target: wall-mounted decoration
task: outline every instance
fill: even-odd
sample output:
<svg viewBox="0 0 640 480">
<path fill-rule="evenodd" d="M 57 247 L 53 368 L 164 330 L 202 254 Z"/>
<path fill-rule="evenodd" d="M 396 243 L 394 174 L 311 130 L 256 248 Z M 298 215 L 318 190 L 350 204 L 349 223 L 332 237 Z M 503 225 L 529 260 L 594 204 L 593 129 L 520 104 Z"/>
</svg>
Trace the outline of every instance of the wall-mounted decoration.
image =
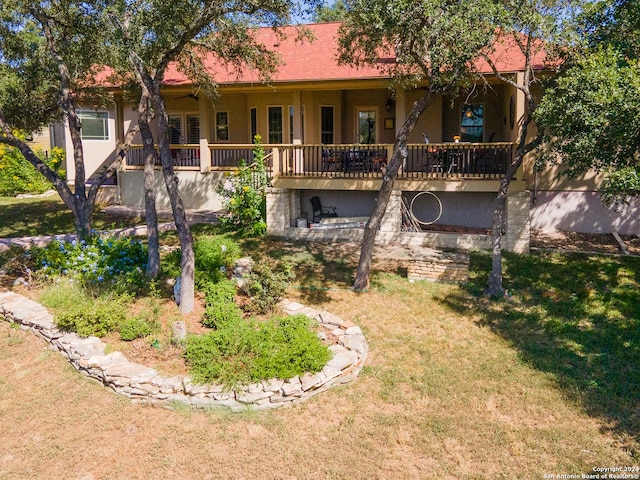
<svg viewBox="0 0 640 480">
<path fill-rule="evenodd" d="M 395 123 L 394 118 L 385 118 L 384 121 L 384 128 L 388 130 L 390 129 L 394 129 L 395 127 Z"/>
</svg>

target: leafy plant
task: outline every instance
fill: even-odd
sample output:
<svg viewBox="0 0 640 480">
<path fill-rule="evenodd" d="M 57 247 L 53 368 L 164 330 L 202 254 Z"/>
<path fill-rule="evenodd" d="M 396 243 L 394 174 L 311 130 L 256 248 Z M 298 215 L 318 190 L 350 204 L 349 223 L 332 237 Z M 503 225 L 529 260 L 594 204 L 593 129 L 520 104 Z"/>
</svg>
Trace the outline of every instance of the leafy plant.
<svg viewBox="0 0 640 480">
<path fill-rule="evenodd" d="M 131 294 L 116 294 L 110 293 L 95 297 L 91 295 L 84 289 L 69 282 L 60 282 L 42 293 L 40 299 L 42 303 L 53 310 L 56 324 L 61 330 L 74 332 L 83 337 L 91 335 L 101 337 L 119 328 L 124 322 L 127 317 L 128 308 L 132 300 Z"/>
<path fill-rule="evenodd" d="M 0 196 L 12 196 L 23 193 L 41 193 L 52 188 L 51 183 L 28 162 L 25 160 L 22 154 L 18 149 L 4 145 L 0 145 Z M 64 180 L 64 173 L 60 170 L 65 154 L 64 150 L 56 147 L 52 149 L 51 153 L 48 157 L 40 148 L 35 150 L 36 155 L 43 160 L 45 164 L 58 173 L 59 173 Z M 24 134 L 19 137 L 24 139 Z"/>
<path fill-rule="evenodd" d="M 237 172 L 229 176 L 226 182 L 222 182 L 217 186 L 217 191 L 223 198 L 223 206 L 229 213 L 229 217 L 220 219 L 222 226 L 227 229 L 237 231 L 247 236 L 259 236 L 266 233 L 266 197 L 265 188 L 269 185 L 269 181 L 264 160 L 265 154 L 260 135 L 256 135 L 254 139 L 254 162 L 248 166 L 244 160 L 240 161 Z"/>
<path fill-rule="evenodd" d="M 160 320 L 161 308 L 159 293 L 156 282 L 150 281 L 148 291 L 148 296 L 141 300 L 142 308 L 136 316 L 127 319 L 123 321 L 119 328 L 120 338 L 126 341 L 131 341 L 139 338 L 146 337 L 161 330 Z"/>
<path fill-rule="evenodd" d="M 133 317 L 123 321 L 119 329 L 120 337 L 122 340 L 129 341 L 148 336 L 155 332 L 157 332 L 159 328 L 157 322 L 152 321 L 139 317 Z"/>
<path fill-rule="evenodd" d="M 63 242 L 55 241 L 42 248 L 33 248 L 26 254 L 31 258 L 34 270 L 39 270 L 43 275 L 51 277 L 62 276 L 73 278 L 81 283 L 89 285 L 98 285 L 106 283 L 110 283 L 118 288 L 126 290 L 130 287 L 137 289 L 145 285 L 144 269 L 146 262 L 146 248 L 140 241 L 126 237 L 101 237 L 97 236 L 87 241 L 81 241 Z"/>
<path fill-rule="evenodd" d="M 314 373 L 320 371 L 331 357 L 331 353 L 327 347 L 323 345 L 312 329 L 312 321 L 303 314 L 289 317 L 275 317 L 263 323 L 253 319 L 247 321 L 240 319 L 223 324 L 219 329 L 206 335 L 188 337 L 185 356 L 190 366 L 190 373 L 195 382 L 206 383 L 218 382 L 230 388 L 243 384 L 274 378 L 289 378 L 309 372 Z"/>
<path fill-rule="evenodd" d="M 278 267 L 274 267 L 265 263 L 258 263 L 253 268 L 251 273 L 245 277 L 245 281 L 240 289 L 250 297 L 250 302 L 247 307 L 248 310 L 257 313 L 265 313 L 273 311 L 275 307 L 285 293 L 291 281 L 295 277 L 291 265 L 287 263 L 282 263 Z"/>
<path fill-rule="evenodd" d="M 232 269 L 234 264 L 241 255 L 241 249 L 237 242 L 231 239 L 220 236 L 202 236 L 195 241 L 194 248 L 196 271 L 196 282 L 200 283 L 212 280 L 216 281 L 225 277 L 226 271 Z"/>
<path fill-rule="evenodd" d="M 205 295 L 205 312 L 203 316 L 202 323 L 211 328 L 219 328 L 224 324 L 240 320 L 243 316 L 241 310 L 235 302 L 236 290 L 236 284 L 227 278 L 216 283 L 212 282 L 207 283 L 203 290 Z"/>
</svg>

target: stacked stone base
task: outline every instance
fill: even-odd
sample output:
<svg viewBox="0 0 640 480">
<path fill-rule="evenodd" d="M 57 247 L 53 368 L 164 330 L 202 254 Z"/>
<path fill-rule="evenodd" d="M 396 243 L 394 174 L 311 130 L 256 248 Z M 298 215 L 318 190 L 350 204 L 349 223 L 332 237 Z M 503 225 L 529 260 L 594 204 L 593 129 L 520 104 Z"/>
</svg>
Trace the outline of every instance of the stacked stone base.
<svg viewBox="0 0 640 480">
<path fill-rule="evenodd" d="M 410 281 L 420 280 L 452 282 L 467 282 L 469 277 L 469 269 L 470 257 L 468 252 L 449 252 L 433 250 L 412 251 L 411 258 L 408 263 L 407 270 L 407 276 Z"/>
<path fill-rule="evenodd" d="M 163 377 L 155 370 L 127 360 L 121 352 L 105 353 L 106 345 L 97 337 L 80 338 L 75 333 L 65 333 L 58 330 L 50 313 L 38 303 L 10 291 L 0 292 L 0 318 L 20 324 L 23 329 L 31 331 L 46 341 L 63 355 L 78 371 L 91 378 L 130 398 L 133 402 L 171 407 L 177 404 L 184 404 L 198 408 L 224 408 L 233 411 L 260 410 L 288 407 L 301 402 L 333 386 L 349 382 L 358 375 L 367 357 L 368 347 L 360 328 L 353 323 L 326 312 L 315 310 L 294 302 L 283 302 L 283 309 L 290 314 L 303 314 L 318 321 L 321 326 L 337 338 L 337 343 L 329 348 L 334 355 L 321 372 L 287 379 L 273 379 L 253 384 L 234 390 L 229 390 L 220 385 L 202 385 L 193 383 L 188 376 Z"/>
</svg>

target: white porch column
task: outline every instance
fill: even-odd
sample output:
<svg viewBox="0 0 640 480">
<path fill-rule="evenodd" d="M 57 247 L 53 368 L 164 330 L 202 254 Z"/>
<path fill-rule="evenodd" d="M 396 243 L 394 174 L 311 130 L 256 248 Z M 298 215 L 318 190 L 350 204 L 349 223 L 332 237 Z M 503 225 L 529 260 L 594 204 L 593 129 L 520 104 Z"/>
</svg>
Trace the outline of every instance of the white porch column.
<svg viewBox="0 0 640 480">
<path fill-rule="evenodd" d="M 405 121 L 407 116 L 406 111 L 406 102 L 405 93 L 404 89 L 397 88 L 395 95 L 395 126 L 396 136 L 399 132 L 401 127 Z"/>
<path fill-rule="evenodd" d="M 506 201 L 506 244 L 504 248 L 509 252 L 522 253 L 528 253 L 530 244 L 530 191 L 524 191 L 522 192 L 516 192 L 508 195 Z"/>
<path fill-rule="evenodd" d="M 397 88 L 395 95 L 395 132 L 397 137 L 400 130 L 406 119 L 407 114 L 406 111 L 406 102 L 405 91 L 401 88 Z M 406 160 L 404 160 L 402 165 L 400 166 L 399 173 L 401 173 L 405 170 L 406 164 L 405 166 Z M 388 161 L 390 161 L 393 151 L 391 151 L 388 156 Z"/>
<path fill-rule="evenodd" d="M 302 131 L 302 116 L 301 91 L 293 91 L 293 110 L 292 135 L 293 139 L 292 143 L 295 145 L 302 145 L 303 132 Z M 303 173 L 304 169 L 304 153 L 302 149 L 295 148 L 293 152 L 294 157 L 295 173 Z"/>
<path fill-rule="evenodd" d="M 199 142 L 200 146 L 200 173 L 209 173 L 211 165 L 211 152 L 209 148 L 209 110 L 207 101 L 204 94 L 199 97 L 199 122 L 200 138 Z"/>
</svg>

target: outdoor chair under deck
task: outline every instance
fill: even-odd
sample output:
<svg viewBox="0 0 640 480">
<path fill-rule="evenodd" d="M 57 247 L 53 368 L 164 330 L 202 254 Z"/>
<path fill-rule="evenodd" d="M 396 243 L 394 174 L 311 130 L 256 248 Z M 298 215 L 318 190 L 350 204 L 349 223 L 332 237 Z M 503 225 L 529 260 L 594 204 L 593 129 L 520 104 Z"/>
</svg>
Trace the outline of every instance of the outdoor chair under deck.
<svg viewBox="0 0 640 480">
<path fill-rule="evenodd" d="M 334 206 L 323 206 L 320 201 L 319 197 L 315 196 L 310 198 L 312 209 L 313 223 L 317 223 L 323 218 L 337 218 L 336 207 Z"/>
</svg>

